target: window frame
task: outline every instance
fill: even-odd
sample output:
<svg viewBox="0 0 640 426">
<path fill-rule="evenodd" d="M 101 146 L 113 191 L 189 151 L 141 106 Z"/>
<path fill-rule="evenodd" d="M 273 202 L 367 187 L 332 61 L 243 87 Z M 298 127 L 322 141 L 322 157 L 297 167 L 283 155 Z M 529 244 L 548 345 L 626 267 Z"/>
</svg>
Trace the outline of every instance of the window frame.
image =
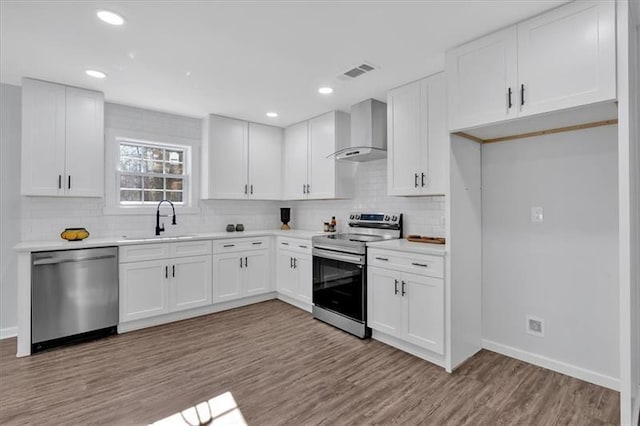
<svg viewBox="0 0 640 426">
<path fill-rule="evenodd" d="M 134 207 L 157 206 L 158 201 L 144 201 L 144 188 L 140 189 L 143 193 L 141 202 L 132 201 L 124 203 L 121 199 L 121 191 L 120 180 L 122 175 L 135 176 L 140 176 L 143 182 L 145 177 L 156 177 L 165 179 L 169 178 L 178 179 L 182 179 L 182 202 L 173 202 L 175 206 L 189 207 L 191 204 L 191 177 L 189 173 L 191 160 L 191 147 L 183 145 L 149 142 L 151 141 L 140 141 L 129 138 L 117 138 L 117 151 L 118 157 L 116 171 L 116 180 L 118 184 L 117 199 L 118 206 L 125 207 L 134 206 Z M 150 172 L 135 172 L 121 171 L 120 164 L 121 157 L 120 152 L 120 147 L 124 144 L 134 145 L 149 148 L 159 148 L 165 150 L 183 151 L 183 174 L 158 173 Z M 166 197 L 166 186 L 162 191 Z M 163 159 L 163 164 L 168 161 Z M 145 161 L 144 158 L 140 161 Z"/>
<path fill-rule="evenodd" d="M 200 176 L 200 165 L 199 156 L 201 141 L 197 139 L 124 129 L 105 127 L 105 193 L 103 215 L 144 215 L 155 214 L 157 203 L 120 205 L 120 172 L 119 168 L 120 156 L 119 149 L 121 141 L 156 146 L 179 147 L 184 150 L 187 156 L 184 179 L 186 179 L 183 191 L 183 200 L 189 201 L 174 205 L 177 213 L 184 214 L 200 214 L 199 206 L 200 188 L 199 182 Z"/>
</svg>

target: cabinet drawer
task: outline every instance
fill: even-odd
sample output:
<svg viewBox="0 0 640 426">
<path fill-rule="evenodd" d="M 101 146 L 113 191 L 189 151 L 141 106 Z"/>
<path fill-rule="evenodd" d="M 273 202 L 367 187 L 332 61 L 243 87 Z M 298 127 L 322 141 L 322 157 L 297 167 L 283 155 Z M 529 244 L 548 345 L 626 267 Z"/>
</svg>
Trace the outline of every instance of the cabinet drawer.
<svg viewBox="0 0 640 426">
<path fill-rule="evenodd" d="M 278 249 L 283 249 L 305 254 L 312 254 L 312 245 L 310 240 L 299 239 L 291 238 L 287 238 L 279 237 L 277 243 Z"/>
<path fill-rule="evenodd" d="M 239 251 L 262 249 L 266 249 L 270 247 L 270 237 L 257 237 L 255 238 L 245 238 L 233 239 L 217 240 L 213 242 L 213 253 L 227 253 Z"/>
<path fill-rule="evenodd" d="M 444 258 L 439 256 L 435 256 L 388 250 L 374 249 L 369 249 L 367 262 L 369 266 L 374 266 L 422 275 L 440 278 L 444 278 Z"/>
<path fill-rule="evenodd" d="M 128 245 L 120 246 L 119 251 L 119 262 L 122 263 L 151 260 L 170 258 L 170 243 L 151 243 L 149 244 Z"/>
<path fill-rule="evenodd" d="M 209 240 L 202 241 L 193 241 L 173 243 L 170 246 L 170 251 L 171 257 L 184 257 L 189 256 L 208 255 L 212 253 L 212 242 Z"/>
</svg>

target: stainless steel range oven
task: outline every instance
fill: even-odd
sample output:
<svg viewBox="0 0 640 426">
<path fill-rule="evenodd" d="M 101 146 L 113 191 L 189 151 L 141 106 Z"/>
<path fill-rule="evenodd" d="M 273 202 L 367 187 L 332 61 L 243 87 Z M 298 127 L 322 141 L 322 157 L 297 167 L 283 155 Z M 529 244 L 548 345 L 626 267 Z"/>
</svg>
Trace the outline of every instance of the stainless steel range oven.
<svg viewBox="0 0 640 426">
<path fill-rule="evenodd" d="M 361 338 L 365 338 L 371 336 L 371 330 L 366 325 L 366 297 L 367 293 L 366 276 L 366 243 L 393 238 L 400 238 L 402 234 L 402 215 L 397 213 L 369 213 L 355 212 L 350 214 L 348 223 L 349 233 L 317 236 L 312 238 L 313 252 L 313 314 L 315 318 L 328 323 Z"/>
</svg>

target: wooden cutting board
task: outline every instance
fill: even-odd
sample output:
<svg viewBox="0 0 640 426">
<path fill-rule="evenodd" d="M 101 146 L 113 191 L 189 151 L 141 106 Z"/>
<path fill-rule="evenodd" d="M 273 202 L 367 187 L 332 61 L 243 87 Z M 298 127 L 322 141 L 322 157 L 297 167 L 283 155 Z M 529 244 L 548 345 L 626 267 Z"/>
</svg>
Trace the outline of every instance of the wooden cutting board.
<svg viewBox="0 0 640 426">
<path fill-rule="evenodd" d="M 445 238 L 439 237 L 431 237 L 416 235 L 410 235 L 405 238 L 409 241 L 414 242 L 424 243 L 437 244 L 445 244 L 446 242 Z"/>
</svg>

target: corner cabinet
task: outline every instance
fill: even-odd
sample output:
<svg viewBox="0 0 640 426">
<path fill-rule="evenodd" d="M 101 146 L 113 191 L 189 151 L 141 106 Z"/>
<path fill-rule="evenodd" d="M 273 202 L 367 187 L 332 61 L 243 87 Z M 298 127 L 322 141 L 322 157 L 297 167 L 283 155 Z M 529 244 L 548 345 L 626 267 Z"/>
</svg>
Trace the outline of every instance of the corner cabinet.
<svg viewBox="0 0 640 426">
<path fill-rule="evenodd" d="M 24 78 L 22 82 L 22 126 L 21 195 L 34 196 L 102 197 L 104 193 L 104 97 L 102 93 L 48 82 Z"/>
<path fill-rule="evenodd" d="M 202 177 L 202 199 L 240 199 L 277 200 L 281 198 L 282 152 L 283 129 L 215 115 L 209 115 L 203 122 L 202 163 L 201 171 Z"/>
<path fill-rule="evenodd" d="M 444 74 L 440 73 L 392 90 L 387 94 L 388 152 L 387 164 L 388 172 L 388 194 L 401 196 L 424 195 L 441 195 L 446 193 L 446 165 L 448 161 L 448 143 L 449 139 L 446 122 L 446 95 Z"/>
<path fill-rule="evenodd" d="M 213 258 L 213 302 L 218 303 L 266 293 L 272 291 L 271 274 L 271 253 L 269 249 L 270 237 L 265 237 L 256 238 L 221 240 L 214 241 Z"/>
<path fill-rule="evenodd" d="M 448 77 L 449 121 L 451 130 L 461 130 L 511 119 L 607 101 L 613 101 L 616 97 L 616 79 L 615 2 L 607 1 L 591 2 L 572 2 L 506 29 L 468 43 L 448 52 L 446 56 L 446 72 Z"/>
<path fill-rule="evenodd" d="M 334 111 L 297 124 L 285 129 L 284 157 L 284 198 L 291 200 L 347 198 L 353 196 L 353 165 L 348 162 L 340 162 L 329 156 L 339 150 L 349 146 L 350 134 L 350 114 Z"/>
</svg>

